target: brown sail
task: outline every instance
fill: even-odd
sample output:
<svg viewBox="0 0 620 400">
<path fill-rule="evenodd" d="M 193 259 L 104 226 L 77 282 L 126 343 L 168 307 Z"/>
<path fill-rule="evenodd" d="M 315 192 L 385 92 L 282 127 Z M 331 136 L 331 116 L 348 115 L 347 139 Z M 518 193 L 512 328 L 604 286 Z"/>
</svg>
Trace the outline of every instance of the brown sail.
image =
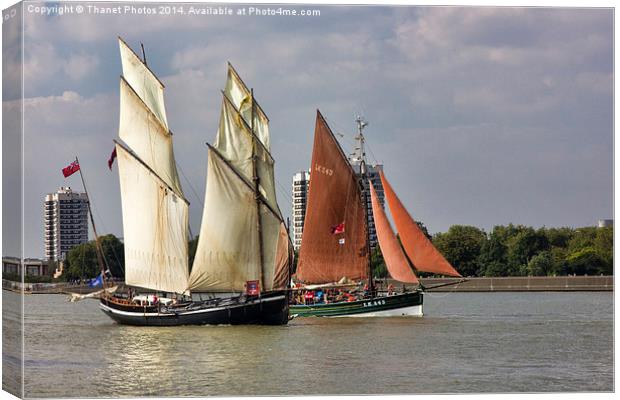
<svg viewBox="0 0 620 400">
<path fill-rule="evenodd" d="M 296 278 L 305 284 L 315 284 L 335 282 L 344 277 L 354 280 L 367 278 L 369 258 L 367 250 L 367 225 L 365 209 L 362 200 L 359 184 L 354 172 L 337 141 L 320 112 L 317 109 L 314 143 L 311 166 L 311 182 L 309 192 L 303 233 Z"/>
<path fill-rule="evenodd" d="M 434 246 L 421 230 L 415 221 L 409 214 L 393 190 L 391 186 L 381 170 L 380 175 L 384 190 L 387 202 L 405 251 L 417 270 L 427 272 L 450 276 L 462 277 Z"/>
<path fill-rule="evenodd" d="M 401 282 L 412 283 L 418 283 L 418 280 L 409 263 L 397 238 L 392 229 L 385 213 L 379 202 L 374 186 L 370 182 L 371 199 L 373 215 L 377 237 L 386 266 L 392 278 Z"/>
</svg>

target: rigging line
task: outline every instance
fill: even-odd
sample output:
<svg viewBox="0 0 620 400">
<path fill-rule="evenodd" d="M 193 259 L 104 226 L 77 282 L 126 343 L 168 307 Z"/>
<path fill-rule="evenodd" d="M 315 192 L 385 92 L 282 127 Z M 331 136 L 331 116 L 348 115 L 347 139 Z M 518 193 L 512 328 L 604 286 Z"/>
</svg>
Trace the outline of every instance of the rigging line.
<svg viewBox="0 0 620 400">
<path fill-rule="evenodd" d="M 292 200 L 291 199 L 290 193 L 288 193 L 284 187 L 279 181 L 274 179 L 277 186 L 277 190 L 278 188 L 280 192 L 287 201 L 287 205 L 288 204 L 292 206 L 293 204 Z M 280 198 L 280 200 L 279 203 L 281 200 Z"/>
<path fill-rule="evenodd" d="M 355 139 L 353 139 L 347 129 L 343 129 L 343 126 L 335 121 L 330 119 L 325 118 L 331 127 L 332 126 L 336 127 L 338 130 L 335 134 L 342 138 L 343 138 L 346 143 L 351 149 L 355 150 L 355 148 L 356 144 Z M 349 154 L 350 156 L 350 153 L 346 153 Z M 346 133 L 341 133 L 344 132 Z M 347 158 L 348 160 L 348 155 Z"/>
<path fill-rule="evenodd" d="M 372 150 L 367 141 L 365 142 L 366 148 L 370 153 L 371 156 L 374 161 L 375 165 L 380 164 L 380 163 L 374 154 Z"/>
<path fill-rule="evenodd" d="M 91 207 L 91 210 L 93 210 L 97 217 L 100 222 L 101 225 L 104 229 L 104 231 L 108 231 L 103 219 L 98 212 L 97 208 Z M 123 274 L 124 275 L 125 274 L 124 267 L 115 251 L 114 247 L 112 247 L 112 253 L 117 263 L 120 267 Z M 105 260 L 105 255 L 102 255 L 104 258 Z M 102 248 L 103 250 L 103 246 L 102 244 Z M 107 265 L 108 267 L 109 269 L 109 265 Z"/>
<path fill-rule="evenodd" d="M 203 209 L 204 207 L 204 202 L 203 200 L 198 194 L 188 177 L 185 174 L 183 170 L 180 165 L 181 164 L 177 164 L 177 167 L 181 174 L 185 179 L 194 195 L 198 201 L 199 201 L 202 206 Z"/>
</svg>

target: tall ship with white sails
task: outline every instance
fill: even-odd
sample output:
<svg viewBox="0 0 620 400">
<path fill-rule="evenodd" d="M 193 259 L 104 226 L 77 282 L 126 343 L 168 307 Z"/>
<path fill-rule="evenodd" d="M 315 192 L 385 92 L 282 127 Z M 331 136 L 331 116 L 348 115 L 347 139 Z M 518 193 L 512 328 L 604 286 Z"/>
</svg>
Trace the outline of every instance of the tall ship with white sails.
<svg viewBox="0 0 620 400">
<path fill-rule="evenodd" d="M 362 156 L 359 176 L 354 170 L 324 118 L 317 109 L 311 168 L 311 179 L 302 240 L 297 269 L 294 278 L 297 285 L 296 292 L 313 293 L 309 296 L 295 296 L 303 301 L 294 301 L 290 308 L 291 315 L 295 317 L 324 316 L 328 317 L 415 316 L 423 316 L 423 289 L 415 270 L 454 277 L 462 277 L 426 237 L 400 201 L 382 171 L 380 176 L 389 208 L 399 233 L 399 238 L 395 234 L 379 201 L 372 183 L 367 179 L 365 161 Z M 371 202 L 378 243 L 388 270 L 393 280 L 415 286 L 414 290 L 400 292 L 396 290 L 378 291 L 372 273 L 367 211 L 367 204 Z M 364 139 L 362 131 L 364 125 L 358 117 L 358 137 L 362 147 Z M 370 202 L 366 198 L 365 185 L 370 185 Z M 313 295 L 317 292 L 322 292 L 321 298 Z"/>
<path fill-rule="evenodd" d="M 274 176 L 274 161 L 270 151 L 269 120 L 233 67 L 229 64 L 216 140 L 213 145 L 207 144 L 208 158 L 205 202 L 197 249 L 190 271 L 188 257 L 189 219 L 189 203 L 184 196 L 177 171 L 172 141 L 173 135 L 168 126 L 164 103 L 164 86 L 147 65 L 123 40 L 119 38 L 123 74 L 120 80 L 120 111 L 119 140 L 115 140 L 115 150 L 118 161 L 121 194 L 125 253 L 125 288 L 112 295 L 106 292 L 101 296 L 100 309 L 118 323 L 142 325 L 226 324 L 285 324 L 288 320 L 288 297 L 286 288 L 291 276 L 292 248 L 276 198 Z"/>
</svg>

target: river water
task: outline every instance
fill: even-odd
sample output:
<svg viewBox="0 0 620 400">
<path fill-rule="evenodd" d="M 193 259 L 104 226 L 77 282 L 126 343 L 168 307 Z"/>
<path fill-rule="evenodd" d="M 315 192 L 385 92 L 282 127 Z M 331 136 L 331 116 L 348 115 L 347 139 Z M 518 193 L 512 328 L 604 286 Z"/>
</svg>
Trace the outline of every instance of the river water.
<svg viewBox="0 0 620 400">
<path fill-rule="evenodd" d="M 575 293 L 426 293 L 424 318 L 378 318 L 296 319 L 281 327 L 247 326 L 130 327 L 115 324 L 102 313 L 93 299 L 70 304 L 63 295 L 30 295 L 24 297 L 25 320 L 24 387 L 26 397 L 197 396 L 359 394 L 504 393 L 524 392 L 613 391 L 613 293 L 579 292 Z M 18 295 L 3 290 L 4 308 L 18 303 Z M 4 348 L 3 363 L 15 362 L 14 354 Z M 12 386 L 11 376 L 3 376 L 3 387 Z M 17 339 L 5 337 L 3 345 L 18 344 Z M 5 315 L 4 325 L 16 322 Z"/>
</svg>

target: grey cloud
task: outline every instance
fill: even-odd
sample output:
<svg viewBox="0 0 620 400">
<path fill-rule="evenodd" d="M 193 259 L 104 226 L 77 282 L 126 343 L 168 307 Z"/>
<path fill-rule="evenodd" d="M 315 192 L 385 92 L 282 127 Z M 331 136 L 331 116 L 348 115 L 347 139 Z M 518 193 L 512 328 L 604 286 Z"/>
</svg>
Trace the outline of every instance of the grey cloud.
<svg viewBox="0 0 620 400">
<path fill-rule="evenodd" d="M 293 173 L 309 167 L 316 108 L 320 108 L 334 130 L 346 135 L 341 141 L 347 152 L 351 151 L 355 115 L 362 112 L 370 122 L 367 132 L 370 154 L 385 163 L 386 173 L 414 217 L 421 219 L 433 232 L 446 230 L 451 224 L 466 223 L 486 228 L 509 222 L 536 225 L 587 225 L 612 214 L 613 12 L 605 9 L 554 9 L 447 7 L 321 7 L 321 17 L 304 19 L 282 18 L 144 18 L 136 16 L 113 17 L 29 18 L 26 32 L 29 44 L 38 43 L 47 59 L 36 69 L 39 77 L 54 75 L 55 79 L 33 79 L 28 108 L 27 161 L 32 164 L 27 207 L 28 256 L 42 254 L 40 202 L 44 194 L 65 183 L 59 171 L 76 153 L 84 163 L 94 201 L 108 231 L 122 236 L 117 173 L 110 173 L 105 163 L 118 128 L 118 79 L 120 68 L 116 36 L 121 35 L 136 49 L 144 42 L 149 64 L 166 85 L 166 104 L 170 126 L 175 135 L 175 155 L 182 172 L 182 183 L 191 203 L 190 216 L 193 233 L 199 229 L 206 172 L 206 141 L 213 141 L 217 127 L 227 60 L 233 63 L 270 117 L 280 203 L 283 213 L 290 214 L 290 180 Z"/>
</svg>

